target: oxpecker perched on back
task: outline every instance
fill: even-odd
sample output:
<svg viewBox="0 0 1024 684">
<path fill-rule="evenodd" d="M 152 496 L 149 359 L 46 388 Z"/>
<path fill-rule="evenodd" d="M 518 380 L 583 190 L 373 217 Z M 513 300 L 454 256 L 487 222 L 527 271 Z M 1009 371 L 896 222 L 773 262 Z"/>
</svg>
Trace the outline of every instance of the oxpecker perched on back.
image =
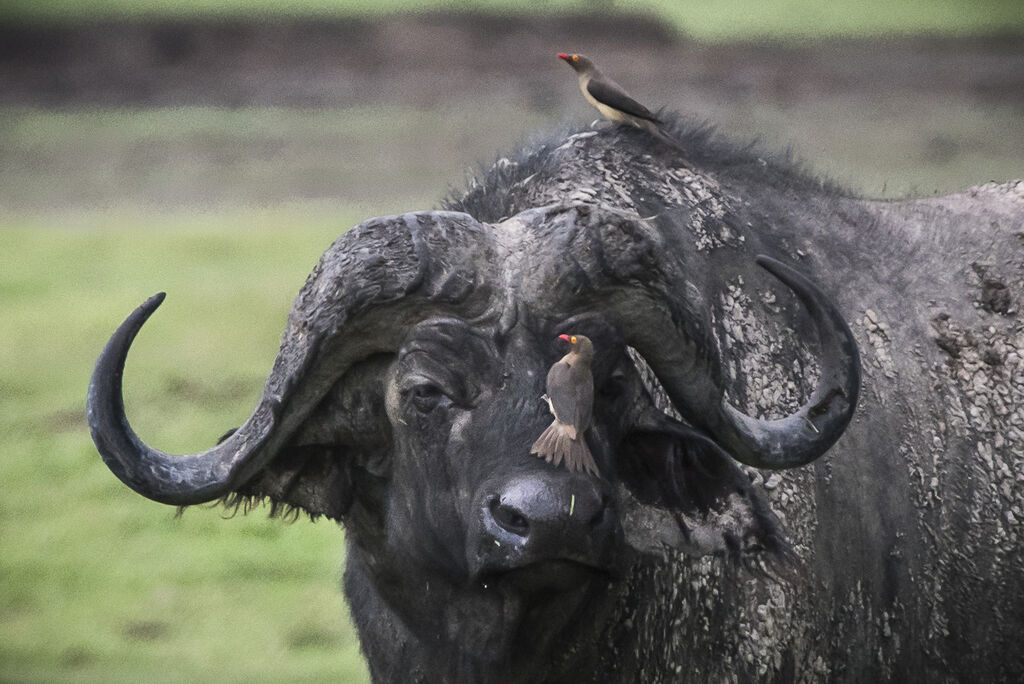
<svg viewBox="0 0 1024 684">
<path fill-rule="evenodd" d="M 568 63 L 578 73 L 578 84 L 585 98 L 607 119 L 614 122 L 630 124 L 649 132 L 658 139 L 676 149 L 682 151 L 681 145 L 661 130 L 661 122 L 651 111 L 628 95 L 622 87 L 606 76 L 584 55 L 560 53 L 556 56 Z"/>
<path fill-rule="evenodd" d="M 594 354 L 593 346 L 589 338 L 581 335 L 563 335 L 558 338 L 570 344 L 570 351 L 550 368 L 547 377 L 547 389 L 546 400 L 555 419 L 530 448 L 532 453 L 557 466 L 564 460 L 568 471 L 582 470 L 595 475 L 599 473 L 583 435 L 591 423 L 594 392 L 591 364 Z"/>
</svg>

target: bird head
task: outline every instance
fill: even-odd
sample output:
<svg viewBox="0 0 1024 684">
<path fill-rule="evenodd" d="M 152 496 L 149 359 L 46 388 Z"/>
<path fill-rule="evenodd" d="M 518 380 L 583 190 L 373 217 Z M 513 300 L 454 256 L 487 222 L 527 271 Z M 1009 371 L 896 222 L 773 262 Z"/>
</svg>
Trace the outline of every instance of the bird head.
<svg viewBox="0 0 1024 684">
<path fill-rule="evenodd" d="M 579 72 L 584 71 L 593 67 L 592 63 L 589 59 L 582 55 L 578 54 L 558 53 L 558 57 L 570 65 L 575 71 Z"/>
<path fill-rule="evenodd" d="M 560 334 L 559 339 L 570 344 L 571 351 L 580 354 L 590 357 L 593 357 L 593 346 L 591 341 L 588 337 L 581 335 Z"/>
</svg>

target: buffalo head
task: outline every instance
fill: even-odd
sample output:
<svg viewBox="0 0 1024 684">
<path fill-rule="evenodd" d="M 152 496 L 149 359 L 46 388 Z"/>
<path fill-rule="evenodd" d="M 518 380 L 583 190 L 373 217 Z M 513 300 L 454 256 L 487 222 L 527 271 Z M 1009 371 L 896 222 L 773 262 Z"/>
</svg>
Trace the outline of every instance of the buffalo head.
<svg viewBox="0 0 1024 684">
<path fill-rule="evenodd" d="M 651 551 L 667 546 L 694 553 L 781 546 L 773 518 L 735 462 L 766 468 L 792 468 L 821 456 L 843 432 L 853 413 L 859 389 L 858 355 L 850 330 L 820 291 L 805 278 L 778 262 L 762 258 L 761 264 L 797 294 L 814 322 L 820 345 L 820 377 L 808 401 L 789 417 L 768 421 L 746 415 L 726 401 L 722 363 L 705 298 L 689 277 L 692 256 L 667 228 L 605 206 L 579 204 L 531 209 L 491 226 L 454 212 L 417 213 L 369 220 L 344 235 L 327 251 L 295 301 L 278 356 L 256 409 L 244 424 L 209 451 L 183 456 L 165 454 L 142 443 L 126 421 L 120 383 L 128 348 L 141 326 L 163 300 L 161 294 L 142 305 L 118 329 L 98 359 L 89 392 L 88 411 L 94 440 L 110 470 L 136 491 L 159 502 L 186 505 L 220 499 L 266 499 L 344 522 L 349 535 L 347 582 L 350 601 L 373 609 L 353 611 L 361 631 L 395 634 L 395 650 L 416 639 L 451 665 L 474 673 L 508 665 L 523 648 L 547 668 L 567 634 L 600 627 L 605 594 L 629 561 L 629 549 Z M 530 446 L 551 420 L 542 396 L 547 368 L 564 352 L 558 333 L 583 333 L 594 341 L 594 415 L 587 439 L 601 476 L 555 468 L 530 454 Z M 528 681 L 532 674 L 511 668 L 502 679 Z M 657 408 L 666 396 L 678 413 L 675 419 Z"/>
</svg>

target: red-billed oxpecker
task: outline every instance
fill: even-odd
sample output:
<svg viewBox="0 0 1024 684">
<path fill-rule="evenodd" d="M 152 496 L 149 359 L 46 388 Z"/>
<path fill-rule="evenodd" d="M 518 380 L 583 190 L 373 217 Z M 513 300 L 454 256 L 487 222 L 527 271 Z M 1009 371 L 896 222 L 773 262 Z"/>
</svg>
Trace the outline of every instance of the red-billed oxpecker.
<svg viewBox="0 0 1024 684">
<path fill-rule="evenodd" d="M 558 53 L 558 57 L 570 65 L 577 72 L 579 87 L 585 98 L 607 119 L 613 122 L 630 124 L 649 132 L 658 139 L 676 149 L 682 151 L 681 146 L 661 129 L 661 122 L 651 111 L 628 95 L 622 87 L 606 76 L 585 56 L 578 54 Z"/>
<path fill-rule="evenodd" d="M 593 404 L 594 390 L 591 364 L 594 354 L 592 341 L 586 336 L 561 334 L 559 339 L 570 344 L 570 351 L 550 368 L 548 373 L 545 398 L 555 419 L 530 448 L 532 453 L 557 466 L 564 462 L 569 471 L 583 470 L 594 475 L 598 475 L 598 470 L 584 438 L 584 433 L 590 426 Z"/>
</svg>

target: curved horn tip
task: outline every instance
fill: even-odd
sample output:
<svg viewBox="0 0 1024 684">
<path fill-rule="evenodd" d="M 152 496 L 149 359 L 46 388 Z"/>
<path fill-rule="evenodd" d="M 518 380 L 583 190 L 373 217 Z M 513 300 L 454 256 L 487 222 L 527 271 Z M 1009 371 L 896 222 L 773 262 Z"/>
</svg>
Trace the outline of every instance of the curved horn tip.
<svg viewBox="0 0 1024 684">
<path fill-rule="evenodd" d="M 158 292 L 147 299 L 134 310 L 123 322 L 122 327 L 130 327 L 135 328 L 136 332 L 160 306 L 166 298 L 166 292 Z M 117 330 L 114 335 L 121 331 Z"/>
<path fill-rule="evenodd" d="M 163 302 L 166 298 L 166 292 L 161 291 L 147 298 L 143 303 L 138 306 L 133 314 L 130 314 L 128 318 L 132 318 L 140 312 L 146 312 L 151 313 L 157 309 Z"/>
<path fill-rule="evenodd" d="M 143 325 L 164 300 L 166 293 L 160 292 L 149 298 L 132 312 L 115 331 L 101 352 L 91 376 L 86 403 L 86 413 L 93 440 L 104 462 L 119 479 L 135 491 L 153 500 L 174 505 L 192 504 L 211 500 L 224 493 L 228 486 L 223 478 L 210 477 L 209 473 L 216 473 L 216 459 L 196 460 L 169 455 L 149 447 L 140 440 L 132 429 L 125 414 L 122 390 L 123 369 L 130 346 Z"/>
<path fill-rule="evenodd" d="M 95 387 L 107 377 L 107 372 L 116 366 L 123 366 L 128 349 L 135 336 L 151 315 L 162 303 L 166 297 L 166 292 L 158 292 L 149 298 L 128 315 L 107 342 L 98 359 L 91 380 L 88 407 L 92 409 Z M 117 386 L 119 391 L 120 386 L 119 380 Z"/>
<path fill-rule="evenodd" d="M 149 317 L 159 308 L 166 298 L 166 292 L 158 292 L 150 297 L 138 307 L 134 313 L 129 316 L 129 320 L 137 319 L 139 327 L 148 320 Z"/>
<path fill-rule="evenodd" d="M 135 336 L 151 315 L 162 303 L 166 297 L 166 292 L 158 292 L 149 298 L 135 309 L 122 323 L 107 342 L 96 364 L 91 380 L 91 387 L 103 378 L 103 374 L 110 369 L 113 364 L 122 366 L 127 355 L 128 349 Z M 90 402 L 92 398 L 92 387 L 90 393 Z"/>
<path fill-rule="evenodd" d="M 781 261 L 763 254 L 755 255 L 755 263 L 787 284 L 794 278 L 810 283 L 810 281 L 797 270 Z"/>
<path fill-rule="evenodd" d="M 753 419 L 723 402 L 724 407 L 736 432 L 729 437 L 740 438 L 733 443 L 741 448 L 733 456 L 744 463 L 756 467 L 776 469 L 796 467 L 809 463 L 823 455 L 839 438 L 853 417 L 859 397 L 861 378 L 860 357 L 854 335 L 838 310 L 814 282 L 797 270 L 780 261 L 765 255 L 756 255 L 755 262 L 792 289 L 811 314 L 818 332 L 822 359 L 822 374 L 809 401 L 795 414 L 786 419 L 766 422 Z M 818 425 L 812 423 L 810 414 L 817 414 Z M 807 435 L 807 426 L 813 429 L 815 435 Z M 776 433 L 767 439 L 769 433 Z"/>
</svg>

